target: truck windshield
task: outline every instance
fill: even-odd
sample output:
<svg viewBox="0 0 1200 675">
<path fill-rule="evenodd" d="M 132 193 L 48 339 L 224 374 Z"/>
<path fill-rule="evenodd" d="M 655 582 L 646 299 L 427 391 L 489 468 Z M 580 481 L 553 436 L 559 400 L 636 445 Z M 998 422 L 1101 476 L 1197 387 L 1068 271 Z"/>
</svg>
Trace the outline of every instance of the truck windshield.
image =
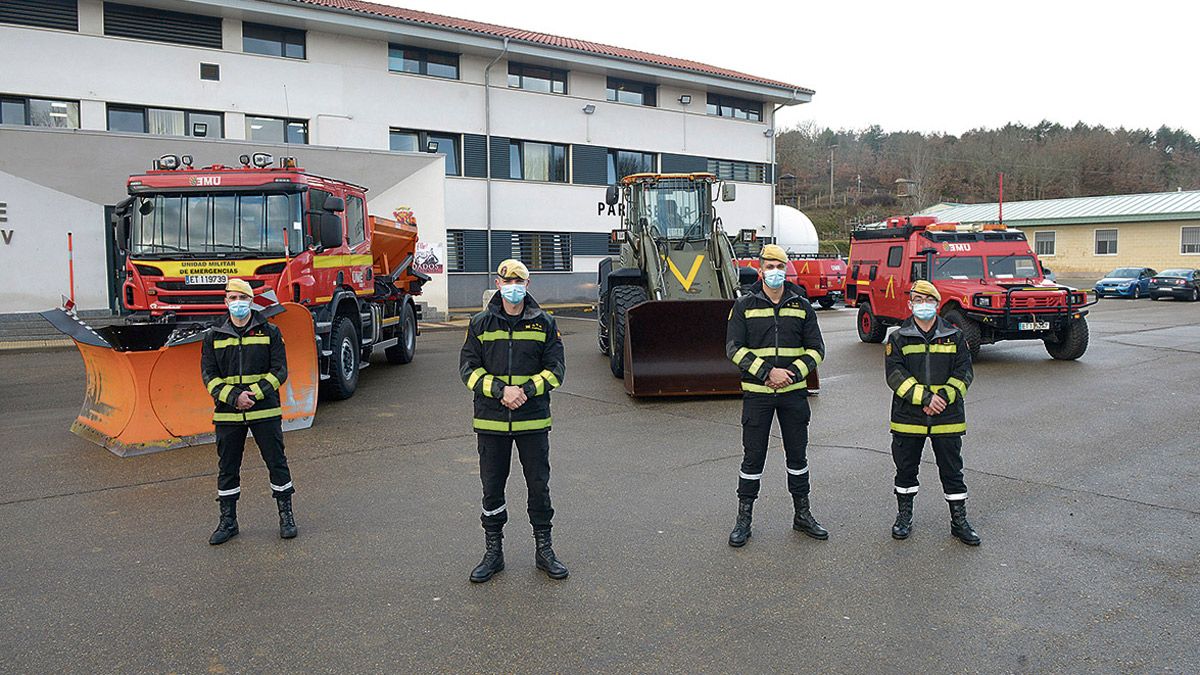
<svg viewBox="0 0 1200 675">
<path fill-rule="evenodd" d="M 301 196 L 297 194 L 226 193 L 216 194 L 190 194 L 184 195 L 163 194 L 139 197 L 133 215 L 130 237 L 130 253 L 142 257 L 173 257 L 182 253 L 192 257 L 222 253 L 248 257 L 284 255 L 284 230 L 296 233 L 301 221 Z M 290 236 L 289 247 L 294 255 L 303 249 L 301 236 Z"/>
<path fill-rule="evenodd" d="M 989 257 L 987 261 L 988 265 L 988 275 L 993 278 L 1000 279 L 1025 279 L 1037 276 L 1037 267 L 1032 255 L 1013 255 L 1011 256 L 1003 256 Z"/>
<path fill-rule="evenodd" d="M 683 179 L 665 179 L 654 185 L 640 188 L 637 218 L 644 219 L 647 225 L 653 227 L 655 235 L 669 239 L 707 239 L 711 232 L 711 221 L 708 206 L 706 184 Z"/>
<path fill-rule="evenodd" d="M 980 279 L 983 275 L 983 265 L 982 258 L 978 256 L 954 256 L 935 258 L 933 280 L 961 279 Z"/>
</svg>

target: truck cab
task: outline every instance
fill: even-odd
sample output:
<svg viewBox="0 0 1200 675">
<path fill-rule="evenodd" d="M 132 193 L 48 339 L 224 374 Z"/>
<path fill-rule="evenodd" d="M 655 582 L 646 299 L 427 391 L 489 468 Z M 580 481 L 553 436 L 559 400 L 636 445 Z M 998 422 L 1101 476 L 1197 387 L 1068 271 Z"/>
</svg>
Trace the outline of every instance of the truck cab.
<svg viewBox="0 0 1200 675">
<path fill-rule="evenodd" d="M 1087 349 L 1086 307 L 1094 303 L 1085 292 L 1047 281 L 1040 262 L 1031 249 L 1024 233 L 999 224 L 970 225 L 938 222 L 933 216 L 892 217 L 883 223 L 852 231 L 846 292 L 846 305 L 858 308 L 858 333 L 863 342 L 882 342 L 888 326 L 897 325 L 909 317 L 907 290 L 916 279 L 931 280 L 943 297 L 938 313 L 962 330 L 974 357 L 982 345 L 1007 340 L 1041 340 L 1054 359 L 1078 359 Z"/>
</svg>

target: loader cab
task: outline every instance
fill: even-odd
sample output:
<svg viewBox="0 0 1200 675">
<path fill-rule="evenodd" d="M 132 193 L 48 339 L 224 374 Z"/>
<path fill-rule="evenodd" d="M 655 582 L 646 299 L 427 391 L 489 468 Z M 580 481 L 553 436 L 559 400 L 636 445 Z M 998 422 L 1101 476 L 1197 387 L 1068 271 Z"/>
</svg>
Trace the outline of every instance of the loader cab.
<svg viewBox="0 0 1200 675">
<path fill-rule="evenodd" d="M 635 174 L 622 179 L 626 195 L 626 227 L 638 236 L 646 232 L 656 240 L 681 241 L 706 241 L 712 237 L 716 219 L 712 204 L 713 186 L 717 180 L 712 174 Z"/>
</svg>

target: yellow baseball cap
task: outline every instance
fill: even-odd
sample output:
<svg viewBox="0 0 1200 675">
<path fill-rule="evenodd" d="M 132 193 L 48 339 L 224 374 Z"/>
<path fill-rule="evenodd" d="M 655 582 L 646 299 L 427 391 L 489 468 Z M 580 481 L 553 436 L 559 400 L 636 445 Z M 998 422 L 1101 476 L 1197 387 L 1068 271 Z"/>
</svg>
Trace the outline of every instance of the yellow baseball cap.
<svg viewBox="0 0 1200 675">
<path fill-rule="evenodd" d="M 244 294 L 253 297 L 254 293 L 249 283 L 242 279 L 238 278 L 230 278 L 227 282 L 225 289 L 226 292 L 235 292 Z"/>
<path fill-rule="evenodd" d="M 912 284 L 909 293 L 910 295 L 915 293 L 933 297 L 939 302 L 941 301 L 941 295 L 937 288 L 931 282 L 924 280 L 918 280 Z"/>
<path fill-rule="evenodd" d="M 516 279 L 529 280 L 529 272 L 526 266 L 518 260 L 514 259 L 507 259 L 500 263 L 497 269 L 497 275 L 504 279 Z"/>
<path fill-rule="evenodd" d="M 787 254 L 783 248 L 775 244 L 766 244 L 761 249 L 759 257 L 762 260 L 772 260 L 786 263 L 790 261 Z"/>
</svg>

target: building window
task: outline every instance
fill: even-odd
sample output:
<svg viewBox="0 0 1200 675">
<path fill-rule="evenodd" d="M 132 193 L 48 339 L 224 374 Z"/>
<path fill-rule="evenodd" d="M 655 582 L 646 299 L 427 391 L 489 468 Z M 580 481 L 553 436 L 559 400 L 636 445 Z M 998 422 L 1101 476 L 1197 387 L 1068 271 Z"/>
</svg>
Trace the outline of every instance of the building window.
<svg viewBox="0 0 1200 675">
<path fill-rule="evenodd" d="M 656 155 L 652 153 L 609 149 L 607 153 L 607 181 L 610 185 L 615 184 L 622 178 L 629 175 L 640 173 L 656 173 Z"/>
<path fill-rule="evenodd" d="M 1181 254 L 1200 254 L 1200 227 L 1193 226 L 1181 227 Z"/>
<path fill-rule="evenodd" d="M 78 31 L 78 0 L 4 0 L 0 5 L 0 23 L 23 25 L 74 31 Z"/>
<path fill-rule="evenodd" d="M 104 35 L 218 49 L 223 49 L 222 19 L 218 16 L 208 16 L 107 2 L 104 5 Z"/>
<path fill-rule="evenodd" d="M 508 87 L 546 93 L 567 94 L 567 71 L 510 62 L 508 72 Z"/>
<path fill-rule="evenodd" d="M 1095 231 L 1095 255 L 1117 255 L 1118 234 L 1118 230 L 1114 229 L 1099 229 Z"/>
<path fill-rule="evenodd" d="M 1034 231 L 1035 251 L 1036 255 L 1043 257 L 1055 256 L 1056 235 L 1055 231 Z"/>
<path fill-rule="evenodd" d="M 428 152 L 431 143 L 437 143 L 436 152 L 446 154 L 445 165 L 446 175 L 453 176 L 461 175 L 460 149 L 461 145 L 461 135 L 441 132 L 398 129 L 390 129 L 390 150 L 400 152 Z"/>
<path fill-rule="evenodd" d="M 446 257 L 446 268 L 448 272 L 462 272 L 466 271 L 465 264 L 465 250 L 463 233 L 460 231 L 448 230 L 446 234 L 447 236 Z"/>
<path fill-rule="evenodd" d="M 305 41 L 306 35 L 305 31 L 253 23 L 243 23 L 243 52 L 250 53 L 300 59 L 304 59 L 306 55 Z"/>
<path fill-rule="evenodd" d="M 223 117 L 221 113 L 115 105 L 109 105 L 107 109 L 108 130 L 112 131 L 170 136 L 189 136 L 215 138 L 223 138 Z"/>
<path fill-rule="evenodd" d="M 550 182 L 567 182 L 566 149 L 564 145 L 514 140 L 509 143 L 509 177 L 513 179 Z"/>
<path fill-rule="evenodd" d="M 610 77 L 607 80 L 606 97 L 608 101 L 650 106 L 656 106 L 656 94 L 657 86 L 653 84 Z"/>
<path fill-rule="evenodd" d="M 406 47 L 389 44 L 389 71 L 431 76 L 452 79 L 459 79 L 459 54 L 425 49 Z"/>
<path fill-rule="evenodd" d="M 713 173 L 723 180 L 761 183 L 766 182 L 766 165 L 759 163 L 744 162 L 725 160 L 709 159 L 707 168 L 709 173 Z"/>
<path fill-rule="evenodd" d="M 79 129 L 79 103 L 75 101 L 67 101 L 0 95 L 0 124 L 20 125 L 59 128 Z"/>
<path fill-rule="evenodd" d="M 571 243 L 571 234 L 566 232 L 511 232 L 512 257 L 522 261 L 532 271 L 572 271 Z"/>
<path fill-rule="evenodd" d="M 200 79 L 210 81 L 220 81 L 220 68 L 219 64 L 204 63 L 200 63 Z"/>
<path fill-rule="evenodd" d="M 246 136 L 248 140 L 272 143 L 301 144 L 308 144 L 308 121 L 256 116 L 246 116 Z"/>
<path fill-rule="evenodd" d="M 707 114 L 709 115 L 754 121 L 762 121 L 762 103 L 754 101 L 715 94 L 707 94 Z"/>
</svg>

